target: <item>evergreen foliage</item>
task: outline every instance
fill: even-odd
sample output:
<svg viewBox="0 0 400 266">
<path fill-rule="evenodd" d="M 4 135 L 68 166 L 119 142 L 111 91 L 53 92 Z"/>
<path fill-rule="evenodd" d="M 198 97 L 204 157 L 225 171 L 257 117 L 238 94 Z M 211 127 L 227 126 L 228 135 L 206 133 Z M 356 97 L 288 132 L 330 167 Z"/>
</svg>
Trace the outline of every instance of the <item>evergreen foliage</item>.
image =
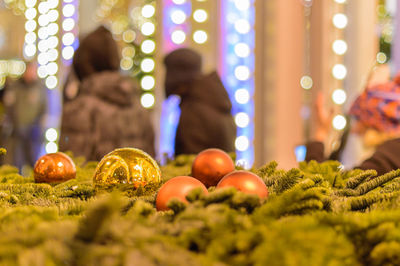
<svg viewBox="0 0 400 266">
<path fill-rule="evenodd" d="M 378 177 L 373 170 L 365 171 L 359 170 L 343 171 L 339 163 L 334 161 L 301 163 L 299 167 L 288 171 L 280 170 L 276 162 L 272 162 L 258 169 L 251 169 L 264 180 L 269 190 L 269 198 L 261 201 L 257 196 L 242 193 L 233 188 L 211 189 L 205 195 L 201 189 L 194 189 L 187 195 L 188 205 L 173 199 L 168 204 L 171 210 L 157 213 L 155 207 L 156 186 L 133 188 L 125 186 L 102 188 L 93 186 L 92 179 L 97 162 L 84 163 L 83 158 L 74 158 L 77 168 L 77 178 L 57 185 L 41 184 L 34 183 L 33 177 L 21 177 L 15 167 L 5 165 L 0 167 L 0 265 L 7 265 L 326 265 L 400 265 L 400 169 Z M 181 156 L 162 167 L 163 181 L 179 175 L 190 175 L 191 166 L 194 156 Z"/>
</svg>

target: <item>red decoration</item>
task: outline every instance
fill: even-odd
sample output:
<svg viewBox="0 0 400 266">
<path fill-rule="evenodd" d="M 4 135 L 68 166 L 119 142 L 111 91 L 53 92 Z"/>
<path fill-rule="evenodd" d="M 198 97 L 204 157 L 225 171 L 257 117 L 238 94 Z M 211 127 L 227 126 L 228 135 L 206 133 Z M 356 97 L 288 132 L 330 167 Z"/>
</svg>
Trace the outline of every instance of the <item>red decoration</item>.
<svg viewBox="0 0 400 266">
<path fill-rule="evenodd" d="M 211 148 L 203 151 L 198 154 L 195 159 L 192 166 L 192 176 L 199 180 L 207 187 L 216 186 L 221 179 L 223 177 L 230 172 L 234 171 L 235 167 L 234 163 L 228 154 L 223 151 L 219 149 Z"/>
<path fill-rule="evenodd" d="M 254 194 L 258 195 L 261 199 L 268 198 L 268 190 L 265 184 L 261 178 L 254 174 L 250 172 L 246 171 L 235 171 L 230 173 L 222 178 L 220 182 L 218 183 L 217 188 L 228 187 L 234 187 L 240 191 L 247 193 Z"/>
<path fill-rule="evenodd" d="M 156 206 L 157 210 L 161 211 L 168 210 L 167 204 L 170 199 L 175 198 L 187 203 L 186 196 L 193 188 L 201 187 L 205 193 L 208 193 L 206 187 L 198 180 L 192 177 L 186 176 L 179 176 L 171 179 L 166 182 L 160 189 L 157 194 L 156 201 Z"/>
<path fill-rule="evenodd" d="M 76 177 L 76 168 L 74 163 L 70 157 L 65 154 L 61 152 L 47 154 L 39 158 L 35 164 L 34 169 L 34 176 L 35 182 L 40 183 L 58 183 L 63 182 Z"/>
</svg>

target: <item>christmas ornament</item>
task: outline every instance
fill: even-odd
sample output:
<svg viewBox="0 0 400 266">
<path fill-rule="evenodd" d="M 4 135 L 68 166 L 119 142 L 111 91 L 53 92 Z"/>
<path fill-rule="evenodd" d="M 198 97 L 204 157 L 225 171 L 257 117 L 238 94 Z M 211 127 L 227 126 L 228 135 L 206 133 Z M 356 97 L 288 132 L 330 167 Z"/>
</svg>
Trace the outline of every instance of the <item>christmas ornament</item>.
<svg viewBox="0 0 400 266">
<path fill-rule="evenodd" d="M 176 198 L 186 203 L 187 201 L 185 197 L 191 190 L 198 187 L 202 188 L 205 193 L 209 193 L 203 183 L 196 179 L 192 177 L 188 176 L 179 176 L 171 179 L 166 182 L 159 190 L 157 194 L 156 201 L 156 206 L 157 210 L 161 211 L 168 210 L 167 204 L 170 199 Z"/>
<path fill-rule="evenodd" d="M 58 183 L 63 182 L 76 177 L 76 168 L 74 163 L 70 157 L 65 154 L 61 152 L 47 154 L 39 158 L 36 162 L 34 166 L 34 176 L 35 182 L 40 183 Z"/>
<path fill-rule="evenodd" d="M 96 185 L 130 184 L 136 187 L 143 186 L 150 183 L 159 183 L 161 180 L 161 172 L 159 166 L 151 156 L 141 150 L 133 148 L 119 148 L 104 156 L 96 168 L 93 180 Z"/>
<path fill-rule="evenodd" d="M 207 149 L 199 153 L 196 157 L 192 165 L 192 176 L 199 180 L 207 187 L 214 186 L 218 184 L 222 177 L 231 172 L 235 169 L 234 163 L 228 154 L 223 151 L 219 149 L 211 148 L 212 149 Z"/>
<path fill-rule="evenodd" d="M 250 172 L 246 171 L 235 171 L 228 174 L 221 179 L 216 188 L 229 187 L 229 186 L 234 187 L 240 191 L 247 193 L 253 194 L 257 194 L 261 199 L 268 198 L 268 190 L 265 184 L 261 178 L 254 174 Z"/>
</svg>

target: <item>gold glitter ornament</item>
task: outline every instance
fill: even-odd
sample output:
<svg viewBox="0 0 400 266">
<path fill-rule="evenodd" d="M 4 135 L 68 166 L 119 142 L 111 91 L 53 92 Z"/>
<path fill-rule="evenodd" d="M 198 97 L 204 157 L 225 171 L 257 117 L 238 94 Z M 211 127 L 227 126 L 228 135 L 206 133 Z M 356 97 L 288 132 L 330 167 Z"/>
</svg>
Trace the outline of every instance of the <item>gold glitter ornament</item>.
<svg viewBox="0 0 400 266">
<path fill-rule="evenodd" d="M 104 156 L 97 167 L 94 175 L 93 182 L 97 185 L 131 184 L 135 187 L 144 186 L 150 183 L 161 183 L 161 172 L 159 167 L 155 160 L 149 155 L 141 150 L 133 148 L 121 148 L 113 151 Z"/>
</svg>

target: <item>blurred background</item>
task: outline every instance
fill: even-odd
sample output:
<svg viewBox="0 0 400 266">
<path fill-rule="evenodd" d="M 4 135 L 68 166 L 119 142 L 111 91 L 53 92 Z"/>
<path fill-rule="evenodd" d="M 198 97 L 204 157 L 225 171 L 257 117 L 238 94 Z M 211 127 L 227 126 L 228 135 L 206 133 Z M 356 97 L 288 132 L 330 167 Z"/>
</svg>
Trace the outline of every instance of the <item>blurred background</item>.
<svg viewBox="0 0 400 266">
<path fill-rule="evenodd" d="M 141 87 L 141 105 L 151 110 L 153 123 L 156 130 L 157 159 L 162 160 L 164 154 L 173 155 L 175 130 L 179 117 L 179 97 L 165 99 L 163 86 L 164 70 L 162 61 L 165 54 L 179 47 L 191 47 L 203 55 L 205 72 L 216 69 L 221 76 L 232 102 L 237 132 L 235 144 L 238 163 L 248 167 L 254 164 L 258 166 L 274 159 L 284 168 L 294 167 L 304 156 L 304 144 L 310 137 L 312 130 L 312 105 L 318 92 L 322 92 L 325 98 L 326 105 L 334 109 L 332 124 L 335 131 L 327 142 L 328 151 L 336 147 L 347 122 L 345 114 L 355 96 L 365 87 L 367 78 L 374 66 L 389 63 L 391 73 L 396 73 L 400 66 L 400 18 L 396 6 L 400 7 L 400 0 L 167 0 L 0 0 L 0 92 L 10 80 L 19 78 L 26 70 L 25 62 L 33 59 L 38 61 L 37 74 L 47 88 L 47 102 L 44 137 L 39 156 L 44 153 L 57 151 L 63 90 L 75 50 L 79 45 L 79 38 L 103 24 L 112 31 L 114 39 L 118 42 L 121 56 L 120 67 L 122 72 L 138 79 Z M 345 150 L 343 156 L 343 164 L 350 166 L 360 160 L 361 149 L 354 140 Z"/>
</svg>

